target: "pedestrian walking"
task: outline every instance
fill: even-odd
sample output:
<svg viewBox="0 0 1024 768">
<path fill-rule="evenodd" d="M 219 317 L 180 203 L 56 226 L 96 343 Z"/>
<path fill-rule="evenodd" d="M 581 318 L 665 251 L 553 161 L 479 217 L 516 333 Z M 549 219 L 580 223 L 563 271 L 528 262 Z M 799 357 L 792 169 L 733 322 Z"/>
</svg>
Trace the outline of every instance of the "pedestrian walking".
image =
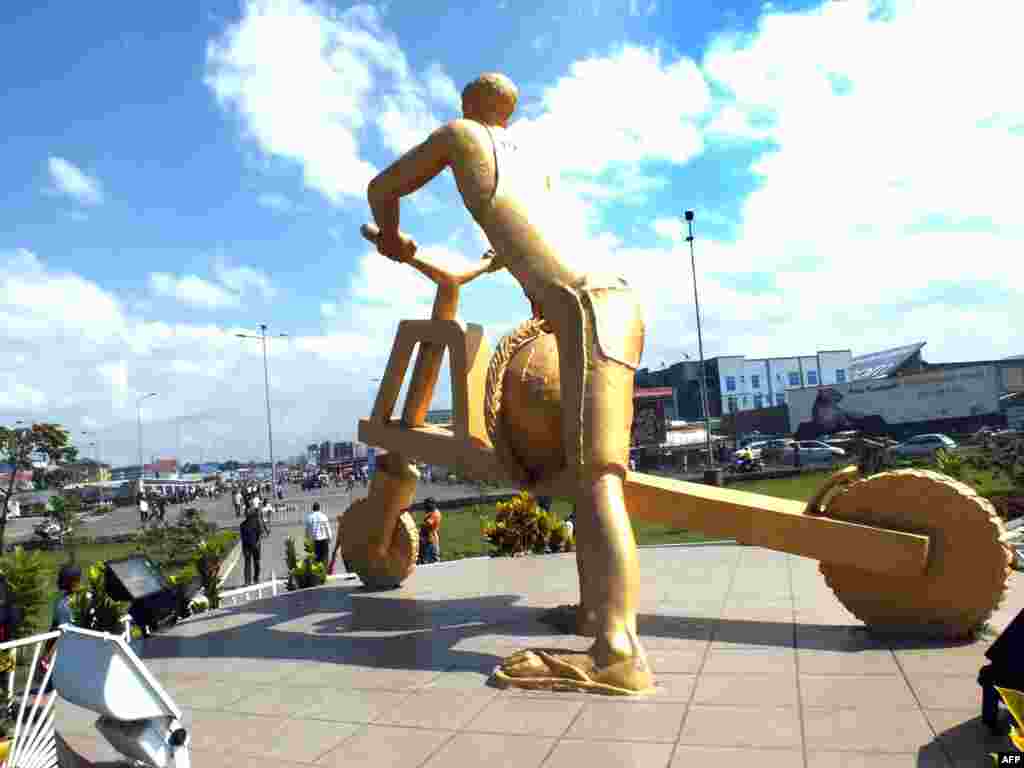
<svg viewBox="0 0 1024 768">
<path fill-rule="evenodd" d="M 259 583 L 260 575 L 261 542 L 264 535 L 265 527 L 260 519 L 258 511 L 254 509 L 250 509 L 240 527 L 240 536 L 243 550 L 244 568 L 244 585 L 248 586 L 255 583 Z"/>
<path fill-rule="evenodd" d="M 313 541 L 316 560 L 320 562 L 327 568 L 332 535 L 329 520 L 321 510 L 319 502 L 314 502 L 311 511 L 306 519 L 306 536 Z"/>
<path fill-rule="evenodd" d="M 424 501 L 426 510 L 423 523 L 420 529 L 420 548 L 418 560 L 418 564 L 429 564 L 441 562 L 439 534 L 441 519 L 441 514 L 434 498 L 429 498 Z"/>
<path fill-rule="evenodd" d="M 138 507 L 140 515 L 140 523 L 144 523 L 148 520 L 149 506 L 144 490 L 138 497 Z"/>
</svg>

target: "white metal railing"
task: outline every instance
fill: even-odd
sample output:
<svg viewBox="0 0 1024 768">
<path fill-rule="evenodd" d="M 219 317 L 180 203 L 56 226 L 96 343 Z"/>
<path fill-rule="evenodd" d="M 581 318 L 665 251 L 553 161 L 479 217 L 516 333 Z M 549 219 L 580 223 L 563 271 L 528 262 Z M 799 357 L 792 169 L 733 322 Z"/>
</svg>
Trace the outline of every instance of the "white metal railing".
<svg viewBox="0 0 1024 768">
<path fill-rule="evenodd" d="M 5 709 L 9 712 L 15 701 L 15 681 L 19 651 L 32 649 L 32 659 L 27 669 L 24 687 L 6 760 L 2 764 L 2 768 L 53 768 L 58 765 L 53 723 L 54 717 L 53 707 L 55 696 L 49 696 L 40 711 L 42 696 L 50 681 L 56 656 L 56 648 L 48 660 L 41 659 L 42 652 L 46 644 L 60 637 L 61 631 L 53 631 L 17 640 L 0 643 L 0 653 L 9 655 L 11 667 L 8 673 Z M 32 684 L 40 667 L 45 671 L 34 696 Z M 33 705 L 28 707 L 30 697 Z"/>
<path fill-rule="evenodd" d="M 312 510 L 312 504 L 318 503 L 322 512 L 329 518 L 333 518 L 344 513 L 357 497 L 350 494 L 317 497 L 313 496 L 306 498 L 287 498 L 283 500 L 272 502 L 272 512 L 264 517 L 269 524 L 288 525 L 300 524 L 304 523 L 306 517 Z"/>
<path fill-rule="evenodd" d="M 266 596 L 277 596 L 279 592 L 284 587 L 285 582 L 276 578 L 276 574 L 272 571 L 271 580 L 257 584 L 241 587 L 221 592 L 221 607 L 230 607 L 256 599 L 261 599 Z"/>
</svg>

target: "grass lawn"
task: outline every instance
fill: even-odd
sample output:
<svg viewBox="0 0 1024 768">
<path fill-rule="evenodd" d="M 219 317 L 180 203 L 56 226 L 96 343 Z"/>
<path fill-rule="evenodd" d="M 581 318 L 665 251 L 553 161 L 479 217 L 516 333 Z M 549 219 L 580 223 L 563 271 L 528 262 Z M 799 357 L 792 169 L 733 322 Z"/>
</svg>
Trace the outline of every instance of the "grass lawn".
<svg viewBox="0 0 1024 768">
<path fill-rule="evenodd" d="M 491 550 L 490 545 L 483 539 L 482 526 L 484 518 L 494 519 L 496 509 L 493 505 L 478 505 L 445 511 L 441 529 L 441 548 L 444 561 L 489 555 Z M 706 540 L 701 534 L 658 523 L 654 523 L 633 519 L 633 526 L 638 545 L 648 545 L 696 542 Z M 553 502 L 552 511 L 562 520 L 566 519 L 571 511 L 571 503 L 560 499 Z"/>
<path fill-rule="evenodd" d="M 495 508 L 494 504 L 470 506 L 446 511 L 442 522 L 441 537 L 443 559 L 449 560 L 488 555 L 491 547 L 482 539 L 482 525 L 485 518 L 494 519 Z M 730 489 L 801 501 L 808 501 L 838 467 L 809 472 L 793 477 L 735 482 L 729 485 Z M 706 539 L 699 533 L 661 524 L 634 519 L 633 526 L 638 545 L 650 545 L 698 542 Z M 986 471 L 978 471 L 966 466 L 964 481 L 976 488 L 980 494 L 1009 492 L 1014 489 L 1010 481 Z M 570 502 L 556 499 L 551 510 L 564 520 L 571 511 Z M 936 469 L 933 463 L 919 460 L 912 462 L 901 462 L 899 468 L 919 468 Z"/>
</svg>

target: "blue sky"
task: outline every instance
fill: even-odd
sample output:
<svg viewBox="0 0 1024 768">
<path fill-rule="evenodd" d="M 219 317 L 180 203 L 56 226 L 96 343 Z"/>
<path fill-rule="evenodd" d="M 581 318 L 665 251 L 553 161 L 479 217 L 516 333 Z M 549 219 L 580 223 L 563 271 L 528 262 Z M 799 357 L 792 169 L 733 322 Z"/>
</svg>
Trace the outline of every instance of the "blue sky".
<svg viewBox="0 0 1024 768">
<path fill-rule="evenodd" d="M 424 280 L 374 254 L 359 237 L 368 178 L 442 122 L 457 117 L 458 91 L 481 71 L 504 71 L 521 87 L 519 133 L 558 177 L 558 220 L 567 253 L 596 267 L 621 270 L 641 290 L 648 308 L 647 366 L 695 351 L 691 277 L 678 216 L 695 208 L 706 354 L 778 355 L 848 347 L 857 354 L 924 339 L 930 360 L 984 359 L 1020 353 L 1021 225 L 1014 204 L 1024 156 L 1024 105 L 1015 76 L 1024 62 L 1010 31 L 1024 20 L 1012 4 L 980 1 L 967 16 L 943 3 L 844 1 L 792 4 L 602 0 L 546 2 L 326 4 L 284 1 L 125 6 L 11 3 L 0 10 L 0 43 L 5 99 L 0 255 L 3 260 L 0 421 L 46 417 L 98 434 L 104 460 L 129 461 L 135 454 L 136 397 L 149 391 L 147 454 L 265 456 L 260 349 L 232 335 L 263 322 L 293 338 L 270 347 L 277 453 L 293 453 L 311 439 L 347 439 L 369 404 L 398 319 L 427 315 L 431 292 Z M 403 227 L 439 260 L 473 260 L 487 247 L 445 177 L 403 203 Z M 486 325 L 493 341 L 521 320 L 529 307 L 510 278 L 496 275 L 467 289 L 461 316 Z"/>
</svg>

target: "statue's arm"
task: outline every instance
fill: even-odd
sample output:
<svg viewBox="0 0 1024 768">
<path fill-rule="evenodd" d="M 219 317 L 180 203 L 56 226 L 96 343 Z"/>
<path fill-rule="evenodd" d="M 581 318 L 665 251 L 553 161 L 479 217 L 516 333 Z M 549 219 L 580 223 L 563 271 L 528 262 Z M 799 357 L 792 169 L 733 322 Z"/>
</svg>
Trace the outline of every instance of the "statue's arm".
<svg viewBox="0 0 1024 768">
<path fill-rule="evenodd" d="M 368 201 L 375 220 L 380 230 L 380 241 L 386 254 L 399 240 L 400 209 L 399 202 L 401 198 L 415 192 L 442 172 L 451 163 L 452 129 L 449 124 L 433 132 L 425 141 L 402 156 L 370 182 L 367 192 Z"/>
</svg>

